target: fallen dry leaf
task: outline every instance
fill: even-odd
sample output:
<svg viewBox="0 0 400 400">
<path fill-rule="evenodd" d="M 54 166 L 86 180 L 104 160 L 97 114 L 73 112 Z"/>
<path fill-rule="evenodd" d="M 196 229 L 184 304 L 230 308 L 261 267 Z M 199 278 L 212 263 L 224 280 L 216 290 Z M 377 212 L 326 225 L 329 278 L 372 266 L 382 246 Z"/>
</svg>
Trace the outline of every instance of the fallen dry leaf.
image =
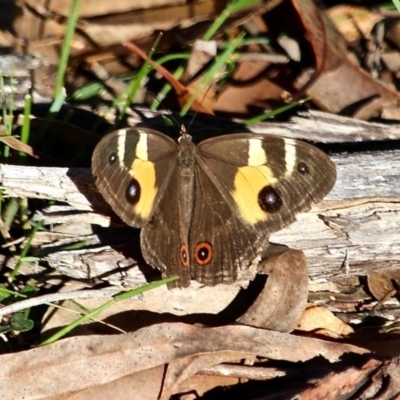
<svg viewBox="0 0 400 400">
<path fill-rule="evenodd" d="M 330 311 L 326 308 L 313 305 L 314 304 L 309 304 L 307 308 L 304 312 L 297 327 L 298 330 L 307 331 L 313 331 L 319 329 L 324 329 L 328 331 L 333 332 L 341 336 L 345 336 L 349 335 L 355 331 L 352 328 L 337 317 Z"/>
<path fill-rule="evenodd" d="M 240 61 L 229 83 L 219 95 L 214 109 L 219 112 L 242 114 L 258 112 L 262 112 L 266 109 L 273 108 L 274 104 L 280 103 L 282 96 L 282 88 L 271 80 L 269 71 L 272 67 L 270 62 L 261 60 L 255 61 L 247 60 Z"/>
<path fill-rule="evenodd" d="M 197 364 L 200 355 L 209 353 L 206 358 L 213 364 L 218 364 L 217 352 L 222 352 L 222 360 L 235 354 L 240 358 L 247 354 L 249 358 L 257 355 L 270 359 L 294 362 L 310 360 L 318 355 L 332 362 L 337 362 L 344 353 L 366 354 L 367 350 L 347 344 L 328 342 L 312 338 L 302 337 L 245 326 L 227 326 L 216 328 L 204 328 L 178 323 L 166 323 L 143 328 L 136 332 L 124 335 L 106 336 L 85 336 L 66 339 L 45 347 L 36 348 L 16 354 L 7 354 L 0 357 L 3 367 L 0 371 L 0 391 L 7 394 L 9 399 L 38 398 L 61 395 L 102 385 L 121 379 L 131 374 L 164 365 L 180 358 L 192 357 L 181 372 L 190 370 L 192 362 L 201 366 L 203 362 Z M 153 383 L 161 389 L 162 381 Z"/>
<path fill-rule="evenodd" d="M 384 17 L 384 15 L 374 10 L 370 10 L 364 7 L 358 5 L 340 4 L 330 8 L 327 12 L 330 18 L 337 28 L 349 43 L 369 37 L 373 28 L 377 22 L 381 21 Z"/>
<path fill-rule="evenodd" d="M 204 353 L 192 356 L 180 358 L 169 363 L 164 380 L 163 384 L 161 400 L 167 400 L 175 393 L 179 392 L 180 385 L 187 379 L 203 369 L 217 364 L 238 362 L 242 359 L 249 358 L 253 358 L 253 355 L 248 353 L 241 353 L 234 351 L 224 350 L 226 351 L 217 351 L 205 354 Z"/>
<path fill-rule="evenodd" d="M 81 87 L 87 80 L 76 67 L 92 62 L 101 63 L 110 74 L 117 75 L 129 72 L 138 67 L 138 57 L 131 54 L 124 48 L 123 43 L 134 42 L 147 52 L 150 50 L 159 32 L 164 31 L 164 37 L 157 50 L 162 51 L 169 50 L 172 46 L 176 46 L 178 37 L 188 43 L 202 36 L 216 18 L 230 2 L 226 0 L 222 1 L 210 0 L 194 0 L 189 3 L 178 0 L 151 0 L 147 1 L 129 0 L 113 2 L 88 0 L 80 4 L 78 25 L 72 41 L 70 63 L 67 80 L 74 89 Z M 67 20 L 72 4 L 72 0 L 62 0 L 55 2 L 42 3 L 30 0 L 23 0 L 11 5 L 3 14 L 0 24 L 0 46 L 18 49 L 24 48 L 24 54 L 37 54 L 45 64 L 58 65 L 60 48 L 67 29 Z M 265 11 L 283 0 L 271 0 L 264 4 L 253 4 L 229 15 L 221 31 L 250 18 L 253 13 Z"/>
<path fill-rule="evenodd" d="M 392 297 L 398 293 L 399 286 L 400 280 L 400 271 L 388 271 L 386 272 L 369 274 L 367 278 L 368 287 L 374 297 L 379 301 Z"/>
<path fill-rule="evenodd" d="M 327 49 L 329 45 L 333 45 L 333 42 L 328 43 L 328 38 L 325 29 L 324 17 L 323 14 L 313 1 L 305 0 L 300 1 L 292 0 L 292 3 L 296 9 L 296 10 L 305 30 L 306 36 L 311 45 L 312 46 L 315 60 L 315 66 L 312 74 L 299 90 L 299 93 L 296 94 L 296 99 L 303 97 L 307 90 L 320 75 L 325 67 L 332 60 L 327 57 Z"/>
<path fill-rule="evenodd" d="M 67 395 L 63 399 L 83 400 L 92 399 L 100 400 L 119 399 L 130 399 L 151 400 L 158 399 L 160 392 L 160 388 L 165 372 L 165 365 L 161 365 L 156 367 L 139 371 L 108 382 L 83 389 Z M 56 396 L 57 399 L 61 397 Z"/>
<path fill-rule="evenodd" d="M 334 25 L 312 0 L 295 1 L 300 16 L 305 25 L 308 37 L 314 53 L 316 64 L 314 71 L 305 73 L 298 78 L 296 86 L 299 90 L 312 83 L 307 92 L 321 109 L 328 110 L 334 113 L 345 113 L 361 119 L 367 119 L 373 116 L 382 115 L 382 111 L 388 108 L 391 112 L 391 118 L 396 118 L 396 109 L 398 119 L 400 115 L 397 105 L 400 101 L 400 97 L 397 92 L 375 80 L 366 72 L 350 61 L 347 55 L 347 45 L 344 39 L 336 29 Z"/>
<path fill-rule="evenodd" d="M 20 141 L 20 140 L 13 136 L 7 135 L 0 135 L 0 142 L 2 142 L 13 149 L 22 152 L 31 156 L 35 158 L 39 158 L 32 147 L 31 146 Z"/>
<path fill-rule="evenodd" d="M 169 83 L 172 87 L 176 93 L 177 99 L 182 108 L 188 101 L 195 92 L 196 88 L 190 87 L 186 87 L 174 77 L 171 73 L 161 66 L 157 66 L 155 62 L 148 59 L 147 55 L 137 46 L 132 43 L 126 43 L 125 45 L 127 49 L 140 56 L 143 60 L 147 60 L 149 64 L 153 66 Z M 213 115 L 214 114 L 212 109 L 208 107 L 207 103 L 204 102 L 204 93 L 200 93 L 198 97 L 193 102 L 190 108 L 193 111 L 201 112 L 205 114 Z"/>
<path fill-rule="evenodd" d="M 269 274 L 268 279 L 261 292 L 250 307 L 237 321 L 241 323 L 253 326 L 262 327 L 281 332 L 290 332 L 295 328 L 306 306 L 308 293 L 308 271 L 305 256 L 302 251 L 286 249 L 283 253 L 269 257 L 263 267 L 263 271 Z"/>
</svg>

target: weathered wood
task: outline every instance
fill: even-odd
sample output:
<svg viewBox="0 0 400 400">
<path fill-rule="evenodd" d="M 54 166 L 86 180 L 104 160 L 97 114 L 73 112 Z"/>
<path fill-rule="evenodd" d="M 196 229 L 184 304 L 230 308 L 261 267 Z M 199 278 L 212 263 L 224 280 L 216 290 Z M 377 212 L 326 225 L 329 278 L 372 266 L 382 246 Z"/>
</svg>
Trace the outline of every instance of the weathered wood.
<svg viewBox="0 0 400 400">
<path fill-rule="evenodd" d="M 373 141 L 400 140 L 400 130 L 398 124 L 390 124 L 371 122 L 343 116 L 328 113 L 316 110 L 310 110 L 294 116 L 287 122 L 276 122 L 272 121 L 256 123 L 245 127 L 248 131 L 252 132 L 312 141 L 320 143 L 344 143 Z M 194 121 L 192 130 L 199 131 L 208 131 L 212 129 L 225 131 L 230 122 L 223 118 L 202 116 Z M 143 116 L 150 119 L 159 117 L 160 113 L 146 109 L 140 109 L 140 113 L 136 114 L 132 113 L 129 118 L 129 124 L 132 125 L 143 123 Z M 243 121 L 239 119 L 233 120 L 239 127 Z M 190 116 L 186 123 L 191 124 L 193 118 Z"/>
<path fill-rule="evenodd" d="M 271 236 L 271 241 L 305 251 L 310 269 L 310 276 L 314 279 L 327 279 L 333 276 L 348 274 L 365 275 L 375 270 L 397 268 L 400 258 L 400 212 L 400 150 L 370 152 L 331 156 L 337 167 L 338 177 L 335 187 L 325 200 L 316 206 L 312 212 L 299 215 L 297 222 Z M 8 195 L 21 197 L 54 199 L 72 204 L 78 210 L 95 210 L 77 213 L 69 209 L 62 212 L 56 208 L 48 214 L 42 213 L 41 217 L 48 223 L 72 222 L 73 232 L 70 241 L 89 239 L 81 223 L 109 226 L 111 211 L 100 195 L 95 189 L 89 169 L 42 168 L 0 165 L 0 182 Z M 347 262 L 349 269 L 344 269 Z"/>
<path fill-rule="evenodd" d="M 395 140 L 400 139 L 400 131 L 397 124 L 393 124 L 375 123 L 323 112 L 316 110 L 311 110 L 293 117 L 288 123 L 278 123 L 274 124 L 275 128 L 280 130 L 280 135 L 299 139 L 305 139 L 317 142 L 329 143 L 358 142 L 372 141 Z M 251 131 L 269 133 L 270 127 L 265 124 L 258 124 L 251 127 Z"/>
</svg>

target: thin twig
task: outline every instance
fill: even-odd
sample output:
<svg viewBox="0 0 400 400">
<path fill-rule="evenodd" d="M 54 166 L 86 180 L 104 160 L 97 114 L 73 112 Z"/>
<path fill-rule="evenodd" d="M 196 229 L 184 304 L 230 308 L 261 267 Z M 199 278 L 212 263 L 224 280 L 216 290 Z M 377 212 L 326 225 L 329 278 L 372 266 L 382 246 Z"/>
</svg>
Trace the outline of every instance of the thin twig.
<svg viewBox="0 0 400 400">
<path fill-rule="evenodd" d="M 111 297 L 121 292 L 121 290 L 82 290 L 80 291 L 76 291 L 64 292 L 49 294 L 33 298 L 26 299 L 10 305 L 0 309 L 0 318 L 13 313 L 36 306 L 64 300 L 73 299 L 92 298 Z"/>
</svg>

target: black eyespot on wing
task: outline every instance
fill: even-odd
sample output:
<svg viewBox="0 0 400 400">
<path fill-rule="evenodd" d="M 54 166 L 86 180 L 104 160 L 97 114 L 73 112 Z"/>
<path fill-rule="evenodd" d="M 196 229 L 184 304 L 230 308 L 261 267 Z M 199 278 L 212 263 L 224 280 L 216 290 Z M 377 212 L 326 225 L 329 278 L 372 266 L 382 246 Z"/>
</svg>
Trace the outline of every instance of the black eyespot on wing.
<svg viewBox="0 0 400 400">
<path fill-rule="evenodd" d="M 266 186 L 258 193 L 258 203 L 263 211 L 270 213 L 275 213 L 279 211 L 283 204 L 282 197 L 276 189 L 271 186 Z"/>
<path fill-rule="evenodd" d="M 301 175 L 305 175 L 310 173 L 310 170 L 307 164 L 303 162 L 299 162 L 297 165 L 297 169 L 298 171 Z"/>
<path fill-rule="evenodd" d="M 108 160 L 109 164 L 114 164 L 116 161 L 117 160 L 117 156 L 115 152 L 112 152 L 109 156 Z"/>
<path fill-rule="evenodd" d="M 141 188 L 139 183 L 136 179 L 132 178 L 127 187 L 125 193 L 126 200 L 127 200 L 129 204 L 133 205 L 137 204 L 140 198 L 141 194 Z"/>
<path fill-rule="evenodd" d="M 212 245 L 206 242 L 201 242 L 199 243 L 198 243 L 195 249 L 195 253 L 194 255 L 196 263 L 202 266 L 204 266 L 210 263 L 213 257 Z"/>
</svg>

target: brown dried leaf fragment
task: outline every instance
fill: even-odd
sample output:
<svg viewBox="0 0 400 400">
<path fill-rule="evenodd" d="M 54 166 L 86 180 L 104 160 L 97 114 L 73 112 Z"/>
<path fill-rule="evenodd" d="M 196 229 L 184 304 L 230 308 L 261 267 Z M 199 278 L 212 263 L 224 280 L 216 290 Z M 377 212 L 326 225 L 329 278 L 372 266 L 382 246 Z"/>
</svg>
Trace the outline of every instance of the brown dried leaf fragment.
<svg viewBox="0 0 400 400">
<path fill-rule="evenodd" d="M 306 32 L 314 53 L 315 61 L 315 70 L 306 72 L 295 82 L 300 91 L 305 87 L 309 87 L 307 93 L 321 109 L 353 116 L 357 118 L 366 119 L 382 114 L 385 109 L 391 109 L 391 118 L 400 118 L 400 113 L 397 106 L 400 102 L 400 97 L 398 93 L 390 89 L 374 79 L 357 65 L 351 62 L 347 53 L 347 45 L 343 37 L 334 25 L 312 0 L 302 0 L 301 2 L 293 1 L 305 26 Z"/>
<path fill-rule="evenodd" d="M 390 271 L 373 273 L 368 275 L 367 280 L 369 289 L 374 297 L 379 301 L 384 301 L 384 300 L 394 296 L 398 293 L 399 289 L 400 281 L 400 271 Z"/>
<path fill-rule="evenodd" d="M 297 328 L 298 329 L 304 331 L 313 331 L 319 329 L 323 329 L 341 336 L 345 336 L 349 335 L 355 331 L 347 324 L 342 321 L 326 308 L 313 305 L 314 304 L 309 304 L 307 308 L 302 316 Z"/>
<path fill-rule="evenodd" d="M 191 357 L 178 367 L 178 375 L 186 376 L 203 365 L 216 364 L 227 359 L 226 355 L 230 353 L 240 358 L 246 353 L 250 358 L 258 355 L 265 358 L 295 362 L 309 360 L 319 355 L 335 363 L 346 353 L 365 354 L 367 350 L 352 345 L 330 342 L 244 326 L 227 326 L 216 328 L 204 328 L 178 323 L 165 323 L 141 329 L 137 332 L 124 335 L 106 336 L 88 336 L 69 338 L 51 345 L 18 353 L 18 358 L 13 353 L 0 356 L 3 367 L 0 371 L 0 392 L 8 394 L 8 398 L 39 398 L 64 395 L 74 392 L 109 384 L 141 371 L 159 367 L 178 359 Z M 206 362 L 198 361 L 201 354 L 206 354 Z M 153 382 L 161 390 L 162 382 Z"/>
<path fill-rule="evenodd" d="M 237 321 L 244 324 L 254 326 L 261 327 L 282 332 L 290 332 L 296 327 L 301 316 L 306 306 L 308 291 L 308 271 L 305 256 L 302 251 L 296 250 L 285 249 L 283 253 L 268 258 L 263 266 L 263 273 L 269 273 L 269 277 L 262 291 L 249 309 Z"/>
</svg>

